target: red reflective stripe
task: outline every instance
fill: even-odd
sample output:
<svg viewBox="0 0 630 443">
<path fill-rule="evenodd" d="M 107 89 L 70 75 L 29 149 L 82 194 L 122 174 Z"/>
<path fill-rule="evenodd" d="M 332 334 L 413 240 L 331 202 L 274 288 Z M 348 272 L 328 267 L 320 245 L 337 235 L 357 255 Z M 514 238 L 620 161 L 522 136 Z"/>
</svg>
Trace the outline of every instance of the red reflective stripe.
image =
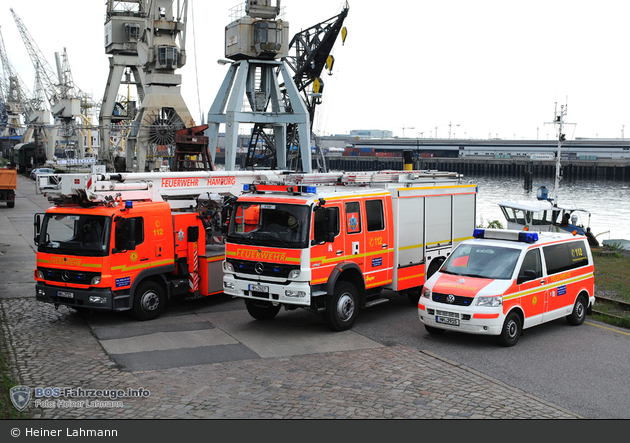
<svg viewBox="0 0 630 443">
<path fill-rule="evenodd" d="M 426 310 L 425 306 L 423 304 L 419 303 L 418 304 L 418 308 L 422 310 Z"/>
<path fill-rule="evenodd" d="M 498 313 L 494 314 L 483 314 L 477 313 L 473 315 L 473 318 L 482 319 L 492 319 L 500 317 Z"/>
</svg>

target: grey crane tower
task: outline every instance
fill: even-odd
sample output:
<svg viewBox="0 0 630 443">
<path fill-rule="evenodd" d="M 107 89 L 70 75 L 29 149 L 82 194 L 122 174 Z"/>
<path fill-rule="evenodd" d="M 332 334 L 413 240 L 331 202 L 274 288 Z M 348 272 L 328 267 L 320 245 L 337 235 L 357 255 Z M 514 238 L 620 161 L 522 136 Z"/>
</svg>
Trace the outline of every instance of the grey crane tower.
<svg viewBox="0 0 630 443">
<path fill-rule="evenodd" d="M 135 86 L 138 100 L 142 101 L 144 97 L 145 81 L 143 66 L 139 59 L 137 47 L 147 17 L 146 6 L 146 0 L 107 0 L 106 5 L 105 34 L 105 50 L 109 56 L 109 74 L 99 116 L 99 122 L 101 142 L 99 155 L 101 159 L 107 159 L 107 166 L 110 171 L 116 169 L 114 163 L 118 159 L 117 152 L 124 150 L 123 142 L 126 138 L 128 127 L 136 115 L 135 102 L 131 101 L 129 96 L 120 98 L 119 94 L 121 85 Z"/>
<path fill-rule="evenodd" d="M 234 170 L 236 165 L 236 152 L 239 124 L 243 123 L 271 125 L 273 129 L 274 137 L 278 146 L 286 146 L 287 134 L 287 123 L 297 124 L 300 154 L 302 161 L 302 171 L 312 172 L 309 114 L 283 58 L 288 55 L 289 33 L 289 23 L 277 18 L 280 13 L 280 0 L 248 0 L 245 4 L 246 15 L 231 22 L 225 29 L 225 57 L 233 61 L 208 114 L 210 151 L 214 161 L 218 140 L 220 123 L 225 125 L 226 141 L 226 170 Z M 278 169 L 286 169 L 286 150 L 277 149 Z M 277 73 L 281 75 L 288 100 L 283 100 Z M 244 96 L 247 96 L 249 109 L 244 109 Z"/>
<path fill-rule="evenodd" d="M 132 170 L 134 150 L 136 151 L 138 171 L 153 170 L 161 166 L 158 162 L 160 158 L 171 154 L 174 144 L 175 132 L 180 129 L 194 127 L 195 124 L 181 94 L 181 74 L 175 74 L 175 70 L 184 66 L 186 62 L 185 47 L 187 12 L 187 0 L 148 0 L 147 15 L 142 33 L 137 45 L 138 56 L 145 72 L 145 94 L 138 112 L 132 124 L 131 134 L 128 139 L 126 152 L 127 158 L 127 169 Z"/>
</svg>

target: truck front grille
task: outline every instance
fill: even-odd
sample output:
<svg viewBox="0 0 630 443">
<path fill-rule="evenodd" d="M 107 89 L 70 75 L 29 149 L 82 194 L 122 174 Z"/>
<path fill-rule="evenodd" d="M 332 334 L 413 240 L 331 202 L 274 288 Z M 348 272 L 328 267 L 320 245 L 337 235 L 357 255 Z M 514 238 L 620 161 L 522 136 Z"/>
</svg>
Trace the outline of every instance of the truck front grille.
<svg viewBox="0 0 630 443">
<path fill-rule="evenodd" d="M 234 268 L 235 272 L 239 273 L 265 276 L 283 278 L 288 278 L 290 272 L 296 269 L 300 269 L 300 265 L 291 265 L 271 263 L 261 262 L 263 269 L 261 273 L 256 272 L 256 264 L 260 262 L 255 261 L 241 260 L 227 259 L 227 262 L 231 264 Z"/>
<path fill-rule="evenodd" d="M 44 275 L 44 279 L 47 281 L 53 281 L 77 284 L 89 285 L 94 277 L 100 276 L 101 274 L 97 272 L 89 272 L 69 270 L 48 268 L 38 268 Z"/>
</svg>

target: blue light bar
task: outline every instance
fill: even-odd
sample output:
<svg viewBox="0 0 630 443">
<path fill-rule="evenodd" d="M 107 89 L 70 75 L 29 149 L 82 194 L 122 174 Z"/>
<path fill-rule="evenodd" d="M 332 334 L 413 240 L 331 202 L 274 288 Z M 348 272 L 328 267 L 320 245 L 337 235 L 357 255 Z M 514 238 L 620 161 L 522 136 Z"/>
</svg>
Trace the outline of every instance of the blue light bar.
<svg viewBox="0 0 630 443">
<path fill-rule="evenodd" d="M 243 191 L 249 191 L 250 185 L 248 184 L 244 184 L 243 187 Z"/>
<path fill-rule="evenodd" d="M 485 230 L 483 229 L 474 229 L 473 233 L 473 237 L 476 238 L 484 238 Z"/>
<path fill-rule="evenodd" d="M 520 232 L 519 235 L 519 241 L 529 243 L 534 243 L 538 241 L 539 240 L 538 233 L 534 232 L 530 232 L 524 231 L 526 232 Z"/>
<path fill-rule="evenodd" d="M 133 207 L 133 202 L 131 201 L 125 201 L 125 209 L 132 209 Z"/>
<path fill-rule="evenodd" d="M 316 194 L 317 192 L 317 188 L 313 186 L 307 186 L 306 189 L 306 193 L 309 194 Z"/>
</svg>

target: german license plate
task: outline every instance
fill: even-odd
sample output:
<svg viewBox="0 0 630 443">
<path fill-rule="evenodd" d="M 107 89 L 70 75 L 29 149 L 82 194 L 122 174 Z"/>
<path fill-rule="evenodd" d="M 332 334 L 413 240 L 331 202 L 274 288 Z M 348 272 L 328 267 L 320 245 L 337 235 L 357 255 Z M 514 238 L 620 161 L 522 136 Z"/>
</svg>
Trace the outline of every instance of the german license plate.
<svg viewBox="0 0 630 443">
<path fill-rule="evenodd" d="M 269 286 L 251 284 L 249 286 L 249 290 L 252 291 L 257 292 L 268 293 L 269 291 Z"/>
<path fill-rule="evenodd" d="M 435 318 L 437 323 L 445 324 L 455 326 L 459 326 L 460 324 L 460 320 L 455 318 L 440 316 L 436 316 Z"/>
<path fill-rule="evenodd" d="M 58 291 L 57 293 L 58 297 L 69 298 L 74 298 L 74 294 L 71 292 L 66 292 Z"/>
</svg>

